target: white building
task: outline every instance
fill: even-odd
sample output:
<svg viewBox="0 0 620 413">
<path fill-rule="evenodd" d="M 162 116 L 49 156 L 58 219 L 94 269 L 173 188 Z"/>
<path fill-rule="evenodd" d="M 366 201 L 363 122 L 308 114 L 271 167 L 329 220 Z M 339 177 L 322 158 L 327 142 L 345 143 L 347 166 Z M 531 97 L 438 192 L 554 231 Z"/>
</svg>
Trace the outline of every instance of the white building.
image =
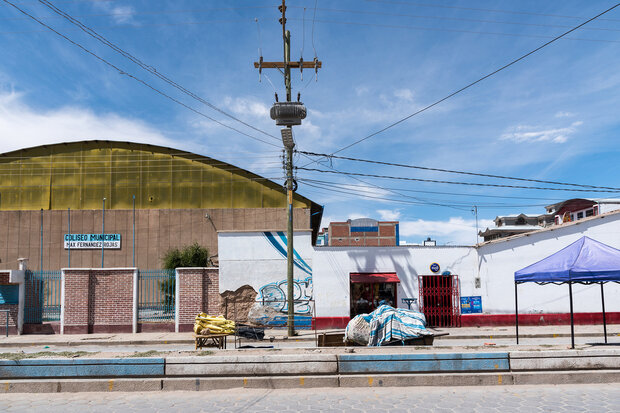
<svg viewBox="0 0 620 413">
<path fill-rule="evenodd" d="M 377 301 L 384 299 L 399 307 L 416 306 L 415 299 L 426 300 L 426 311 L 429 306 L 437 312 L 435 322 L 452 322 L 451 313 L 460 314 L 461 325 L 480 325 L 509 324 L 514 322 L 514 272 L 553 254 L 584 235 L 620 250 L 620 211 L 614 211 L 523 234 L 470 246 L 328 247 L 312 247 L 310 232 L 296 232 L 294 240 L 295 258 L 296 299 L 300 297 L 300 312 L 313 313 L 318 328 L 344 326 L 355 310 L 367 305 L 369 294 Z M 286 288 L 286 239 L 281 232 L 220 232 L 220 292 L 236 289 L 243 285 L 251 285 L 262 301 L 266 296 L 284 300 Z M 565 323 L 568 310 L 568 286 L 521 284 L 519 288 L 520 323 Z M 600 285 L 574 285 L 573 290 L 576 322 L 592 320 L 593 314 L 601 312 Z M 609 322 L 620 322 L 620 284 L 605 284 L 606 307 Z M 442 289 L 450 297 L 445 301 L 437 300 L 433 295 Z M 420 279 L 425 286 L 420 292 Z M 463 314 L 472 309 L 474 314 Z"/>
</svg>

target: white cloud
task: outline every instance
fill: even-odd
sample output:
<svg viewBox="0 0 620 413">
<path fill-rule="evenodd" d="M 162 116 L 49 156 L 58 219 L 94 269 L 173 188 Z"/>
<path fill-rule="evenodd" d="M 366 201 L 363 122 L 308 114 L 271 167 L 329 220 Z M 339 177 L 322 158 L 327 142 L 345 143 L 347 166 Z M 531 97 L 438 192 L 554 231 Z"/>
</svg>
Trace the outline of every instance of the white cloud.
<svg viewBox="0 0 620 413">
<path fill-rule="evenodd" d="M 118 24 L 134 23 L 134 19 L 135 9 L 131 6 L 125 6 L 121 5 L 119 6 L 113 5 L 107 2 L 101 1 L 103 2 L 94 2 L 93 4 L 96 8 L 105 12 L 106 13 L 111 15 L 113 20 Z"/>
<path fill-rule="evenodd" d="M 401 100 L 407 101 L 408 102 L 412 102 L 413 100 L 413 92 L 409 89 L 404 88 L 406 89 L 399 89 L 394 91 L 394 96 Z"/>
<path fill-rule="evenodd" d="M 357 96 L 361 96 L 366 94 L 369 92 L 369 88 L 366 86 L 357 86 L 355 89 L 355 93 Z"/>
<path fill-rule="evenodd" d="M 572 122 L 570 126 L 561 128 L 549 128 L 545 129 L 524 125 L 518 125 L 511 130 L 501 135 L 500 140 L 507 140 L 519 143 L 542 142 L 564 143 L 567 142 L 571 135 L 577 132 L 577 127 L 583 125 L 582 121 Z"/>
<path fill-rule="evenodd" d="M 233 98 L 227 96 L 224 100 L 224 105 L 231 111 L 242 119 L 246 117 L 258 118 L 262 120 L 270 119 L 269 112 L 270 108 L 262 102 L 252 98 L 246 97 Z"/>
<path fill-rule="evenodd" d="M 360 218 L 367 218 L 367 215 L 362 214 L 354 212 L 355 213 L 350 213 L 345 216 L 337 215 L 323 215 L 321 223 L 321 228 L 327 228 L 331 222 L 345 222 L 350 219 L 352 220 Z"/>
<path fill-rule="evenodd" d="M 23 102 L 23 95 L 13 92 L 0 95 L 0 152 L 4 152 L 29 147 L 53 143 L 87 140 L 113 140 L 151 143 L 156 145 L 173 146 L 171 142 L 158 131 L 141 121 L 125 117 L 112 113 L 97 114 L 88 109 L 77 107 L 65 107 L 45 111 L 32 108 Z"/>
<path fill-rule="evenodd" d="M 556 119 L 557 118 L 571 117 L 575 116 L 575 114 L 570 112 L 562 111 L 560 111 L 555 114 Z"/>
<path fill-rule="evenodd" d="M 476 240 L 476 223 L 475 219 L 465 219 L 461 217 L 452 217 L 447 221 L 436 221 L 420 219 L 413 221 L 400 221 L 400 233 L 401 237 L 409 237 L 408 242 L 420 242 L 428 237 L 445 240 L 451 244 L 460 245 L 473 245 Z M 488 227 L 494 226 L 493 220 L 479 220 L 478 225 L 478 230 L 483 230 Z"/>
<path fill-rule="evenodd" d="M 396 221 L 400 218 L 401 214 L 400 211 L 396 210 L 376 210 L 379 215 L 381 220 L 388 221 Z"/>
<path fill-rule="evenodd" d="M 308 148 L 312 147 L 312 144 L 318 140 L 321 136 L 321 128 L 308 119 L 302 121 L 302 125 L 298 127 L 294 134 L 297 144 L 301 147 Z"/>
</svg>

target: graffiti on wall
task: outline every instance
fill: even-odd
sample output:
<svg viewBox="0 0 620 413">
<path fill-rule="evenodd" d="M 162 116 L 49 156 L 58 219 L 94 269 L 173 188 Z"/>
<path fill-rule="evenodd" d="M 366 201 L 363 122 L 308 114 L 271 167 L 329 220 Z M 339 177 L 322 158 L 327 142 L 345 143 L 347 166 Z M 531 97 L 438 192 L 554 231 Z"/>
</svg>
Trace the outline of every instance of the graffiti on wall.
<svg viewBox="0 0 620 413">
<path fill-rule="evenodd" d="M 259 288 L 256 300 L 262 310 L 258 312 L 256 320 L 264 325 L 277 326 L 285 326 L 287 322 L 288 305 L 287 300 L 287 280 L 281 280 L 266 284 Z M 304 279 L 295 279 L 293 287 L 294 313 L 295 328 L 310 328 L 314 306 L 312 301 L 313 297 L 312 269 L 296 250 L 293 250 L 293 263 L 296 268 L 307 275 Z M 288 258 L 287 238 L 283 231 L 276 232 L 263 232 L 266 239 L 278 254 L 284 258 Z"/>
<path fill-rule="evenodd" d="M 265 306 L 268 306 L 278 312 L 283 313 L 288 313 L 287 296 L 287 281 L 283 280 L 277 282 L 269 283 L 263 286 L 259 289 L 259 293 L 256 300 Z M 293 290 L 294 306 L 294 313 L 308 315 L 312 314 L 312 291 L 313 293 L 312 279 L 310 276 L 302 280 L 294 280 Z"/>
</svg>

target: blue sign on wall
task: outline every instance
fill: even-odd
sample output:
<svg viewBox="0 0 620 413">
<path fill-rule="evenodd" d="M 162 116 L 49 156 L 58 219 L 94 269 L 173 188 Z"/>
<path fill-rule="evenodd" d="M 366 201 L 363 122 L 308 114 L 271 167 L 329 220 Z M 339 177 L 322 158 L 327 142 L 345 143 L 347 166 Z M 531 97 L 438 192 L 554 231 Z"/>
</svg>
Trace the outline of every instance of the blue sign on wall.
<svg viewBox="0 0 620 413">
<path fill-rule="evenodd" d="M 440 270 L 440 265 L 437 263 L 432 263 L 430 266 L 430 270 L 434 273 L 438 273 Z"/>
<path fill-rule="evenodd" d="M 482 309 L 481 296 L 466 296 L 460 298 L 461 304 L 461 314 L 465 314 L 482 313 Z"/>
<path fill-rule="evenodd" d="M 19 290 L 19 285 L 0 285 L 0 304 L 18 304 Z"/>
<path fill-rule="evenodd" d="M 64 234 L 64 249 L 102 249 L 102 242 L 105 249 L 121 249 L 121 234 Z"/>
</svg>

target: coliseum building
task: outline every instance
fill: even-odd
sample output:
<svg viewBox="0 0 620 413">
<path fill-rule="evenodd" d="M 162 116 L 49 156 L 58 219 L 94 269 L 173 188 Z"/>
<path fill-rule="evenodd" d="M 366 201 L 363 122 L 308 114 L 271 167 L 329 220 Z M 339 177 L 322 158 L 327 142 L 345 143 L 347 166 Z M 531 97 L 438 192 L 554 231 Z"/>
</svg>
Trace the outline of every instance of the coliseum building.
<svg viewBox="0 0 620 413">
<path fill-rule="evenodd" d="M 282 230 L 286 229 L 286 194 L 281 185 L 235 166 L 203 156 L 170 148 L 136 143 L 109 141 L 83 141 L 41 146 L 0 154 L 0 269 L 15 269 L 19 258 L 29 258 L 28 267 L 33 270 L 57 270 L 62 268 L 135 267 L 143 269 L 161 268 L 161 259 L 167 250 L 196 242 L 208 248 L 212 255 L 218 255 L 217 231 Z M 316 240 L 323 208 L 305 197 L 294 195 L 294 221 L 296 230 L 311 230 Z M 105 232 L 106 247 L 103 251 L 95 246 Z"/>
</svg>

